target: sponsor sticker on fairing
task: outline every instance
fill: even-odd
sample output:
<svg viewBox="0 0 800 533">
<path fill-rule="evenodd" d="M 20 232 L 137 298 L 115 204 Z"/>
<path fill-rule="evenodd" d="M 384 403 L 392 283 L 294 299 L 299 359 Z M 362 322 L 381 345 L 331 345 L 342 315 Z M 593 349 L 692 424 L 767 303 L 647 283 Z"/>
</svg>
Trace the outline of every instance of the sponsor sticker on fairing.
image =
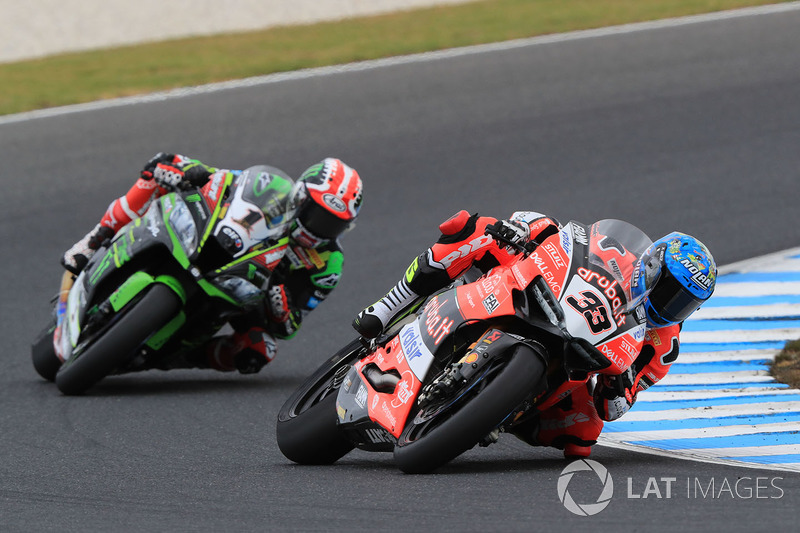
<svg viewBox="0 0 800 533">
<path fill-rule="evenodd" d="M 158 235 L 160 230 L 158 226 L 154 216 L 148 216 L 147 219 L 148 219 L 147 228 L 155 239 Z"/>
<path fill-rule="evenodd" d="M 396 397 L 392 400 L 391 405 L 394 408 L 398 408 L 408 403 L 408 402 L 413 396 L 413 387 L 415 383 L 415 379 L 412 372 L 408 371 L 403 371 L 402 380 L 396 385 Z"/>
<path fill-rule="evenodd" d="M 484 307 L 490 316 L 500 305 L 497 299 L 494 294 L 489 294 L 482 302 Z"/>
<path fill-rule="evenodd" d="M 377 444 L 388 443 L 392 444 L 394 442 L 387 434 L 384 429 L 378 428 L 370 428 L 365 430 L 365 434 L 373 444 Z"/>
<path fill-rule="evenodd" d="M 584 228 L 574 223 L 570 223 L 570 227 L 572 231 L 573 235 L 575 241 L 585 246 L 589 245 L 588 238 L 586 232 Z"/>
<path fill-rule="evenodd" d="M 433 355 L 423 342 L 419 327 L 419 322 L 416 321 L 403 327 L 399 335 L 402 349 L 406 356 L 408 363 L 415 375 L 419 380 L 423 380 L 433 360 Z"/>
<path fill-rule="evenodd" d="M 241 250 L 243 246 L 243 242 L 241 238 L 236 231 L 232 229 L 227 226 L 222 226 L 221 231 L 223 233 L 229 238 L 232 245 L 237 252 Z"/>
<path fill-rule="evenodd" d="M 358 407 L 364 408 L 367 400 L 368 392 L 366 387 L 362 382 L 359 387 L 355 396 L 355 402 L 360 406 Z"/>
<path fill-rule="evenodd" d="M 436 346 L 450 333 L 455 321 L 447 315 L 443 316 L 439 313 L 448 301 L 448 299 L 440 299 L 437 295 L 428 302 L 427 306 L 426 304 L 424 317 L 427 334 Z"/>
<path fill-rule="evenodd" d="M 543 249 L 548 255 L 551 259 L 553 263 L 557 268 L 562 269 L 567 268 L 566 262 L 557 246 L 554 243 L 550 242 L 542 246 Z"/>
<path fill-rule="evenodd" d="M 220 188 L 225 178 L 225 174 L 221 173 L 217 173 L 212 179 L 209 185 L 207 193 L 207 197 L 213 202 L 217 201 Z"/>
<path fill-rule="evenodd" d="M 169 214 L 172 210 L 174 207 L 174 205 L 170 196 L 164 196 L 162 201 L 163 203 L 163 210 L 164 214 Z"/>
</svg>

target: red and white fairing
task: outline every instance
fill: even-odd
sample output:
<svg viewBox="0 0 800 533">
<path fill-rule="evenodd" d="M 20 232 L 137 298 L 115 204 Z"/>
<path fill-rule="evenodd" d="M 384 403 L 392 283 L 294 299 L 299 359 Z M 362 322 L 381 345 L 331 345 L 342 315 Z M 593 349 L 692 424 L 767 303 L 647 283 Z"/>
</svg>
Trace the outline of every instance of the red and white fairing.
<svg viewBox="0 0 800 533">
<path fill-rule="evenodd" d="M 395 370 L 400 374 L 400 380 L 392 393 L 382 393 L 362 385 L 364 392 L 359 391 L 368 410 L 370 419 L 385 428 L 395 437 L 399 436 L 420 389 L 425 375 L 433 360 L 433 355 L 421 340 L 418 321 L 407 325 L 388 343 L 357 363 L 354 368 L 361 374 L 366 365 L 375 364 L 382 371 Z M 358 393 L 355 402 L 360 402 Z"/>
<path fill-rule="evenodd" d="M 578 265 L 573 253 L 579 244 L 589 246 L 585 228 L 571 222 L 563 228 L 560 233 L 549 238 L 520 265 L 515 265 L 511 270 L 528 275 L 541 275 L 561 304 L 564 311 L 567 328 L 572 336 L 586 339 L 594 345 L 611 361 L 612 365 L 601 373 L 618 374 L 627 369 L 641 350 L 646 326 L 624 313 L 629 299 L 623 285 L 609 272 L 592 267 L 590 263 L 583 261 Z M 633 257 L 629 251 L 625 260 L 631 264 L 623 268 L 620 258 L 610 258 L 605 261 L 629 273 L 638 257 Z"/>
<path fill-rule="evenodd" d="M 574 338 L 582 338 L 596 347 L 611 363 L 599 373 L 619 374 L 629 367 L 640 352 L 644 341 L 645 322 L 632 314 L 639 308 L 631 303 L 630 290 L 631 274 L 638 258 L 635 252 L 627 252 L 619 242 L 598 232 L 603 226 L 588 227 L 571 223 L 542 242 L 529 256 L 517 255 L 509 264 L 498 266 L 474 282 L 459 286 L 432 297 L 414 321 L 404 326 L 396 336 L 354 365 L 355 374 L 348 378 L 342 388 L 337 405 L 341 424 L 353 420 L 353 408 L 366 410 L 370 419 L 396 438 L 402 433 L 410 412 L 442 343 L 465 322 L 484 321 L 488 324 L 498 317 L 520 315 L 512 297 L 515 291 L 525 291 L 538 276 L 544 280 L 563 309 L 567 332 Z M 368 384 L 363 370 L 373 363 L 383 372 L 394 371 L 401 379 L 392 393 L 381 393 Z M 542 409 L 554 404 L 585 382 L 585 378 L 578 381 L 566 380 L 536 408 Z M 355 405 L 342 402 L 348 395 L 355 395 Z M 383 438 L 378 434 L 369 433 L 376 443 Z M 647 237 L 631 226 L 642 238 Z"/>
<path fill-rule="evenodd" d="M 512 289 L 524 290 L 537 276 L 541 276 L 560 303 L 564 311 L 567 329 L 572 336 L 585 339 L 598 348 L 613 364 L 601 373 L 618 374 L 627 369 L 641 350 L 646 326 L 625 313 L 629 298 L 623 285 L 609 272 L 585 260 L 582 252 L 589 247 L 589 238 L 584 227 L 570 222 L 558 233 L 548 238 L 526 258 L 521 258 L 509 267 L 497 267 L 476 282 L 457 288 L 459 309 L 465 319 L 488 319 L 494 316 L 515 314 L 511 296 Z M 619 256 L 606 260 L 629 274 L 637 257 L 629 252 L 624 259 L 631 264 L 626 268 Z"/>
</svg>

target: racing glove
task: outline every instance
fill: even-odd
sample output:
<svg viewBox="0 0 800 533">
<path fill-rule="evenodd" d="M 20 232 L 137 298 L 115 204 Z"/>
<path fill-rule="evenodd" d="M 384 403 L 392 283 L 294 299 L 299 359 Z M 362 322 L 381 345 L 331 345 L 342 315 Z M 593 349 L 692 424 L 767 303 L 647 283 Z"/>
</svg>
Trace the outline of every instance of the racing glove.
<svg viewBox="0 0 800 533">
<path fill-rule="evenodd" d="M 174 165 L 163 163 L 158 163 L 153 170 L 153 179 L 160 187 L 169 191 L 177 191 L 185 182 L 184 177 L 184 173 L 181 169 Z"/>
<path fill-rule="evenodd" d="M 530 237 L 530 229 L 528 225 L 521 222 L 508 220 L 500 220 L 487 228 L 495 232 L 505 239 L 515 244 L 525 245 Z M 520 250 L 510 245 L 506 245 L 505 248 L 509 253 L 516 253 Z"/>
<path fill-rule="evenodd" d="M 154 177 L 153 173 L 157 165 L 161 163 L 170 164 L 174 162 L 175 156 L 174 154 L 168 154 L 163 152 L 159 152 L 149 160 L 146 163 L 140 173 L 141 177 L 146 180 L 150 180 Z"/>
<path fill-rule="evenodd" d="M 108 227 L 99 224 L 68 250 L 64 254 L 61 260 L 62 265 L 73 274 L 78 275 L 84 268 L 88 262 L 107 239 L 111 239 L 115 234 L 114 230 Z"/>
<path fill-rule="evenodd" d="M 632 406 L 635 402 L 637 393 L 634 373 L 631 367 L 621 374 L 609 376 L 605 375 L 599 376 L 594 392 L 594 404 L 599 416 L 606 421 L 613 421 L 624 415 Z"/>
<path fill-rule="evenodd" d="M 276 322 L 284 322 L 289 319 L 290 311 L 289 296 L 286 290 L 285 285 L 281 284 L 271 285 L 267 292 L 267 309 L 269 317 Z"/>
<path fill-rule="evenodd" d="M 284 284 L 275 284 L 270 287 L 267 292 L 266 311 L 270 322 L 269 331 L 279 338 L 285 339 L 290 338 L 296 333 L 300 325 L 299 320 L 301 313 L 293 313 L 292 310 L 290 296 Z"/>
<path fill-rule="evenodd" d="M 140 173 L 142 178 L 146 180 L 156 179 L 158 185 L 168 190 L 173 190 L 190 186 L 201 187 L 207 183 L 212 173 L 217 170 L 198 161 L 190 159 L 184 156 L 160 152 L 147 162 Z M 181 181 L 177 179 L 173 174 L 176 170 L 183 173 Z M 167 183 L 173 181 L 178 184 Z"/>
</svg>

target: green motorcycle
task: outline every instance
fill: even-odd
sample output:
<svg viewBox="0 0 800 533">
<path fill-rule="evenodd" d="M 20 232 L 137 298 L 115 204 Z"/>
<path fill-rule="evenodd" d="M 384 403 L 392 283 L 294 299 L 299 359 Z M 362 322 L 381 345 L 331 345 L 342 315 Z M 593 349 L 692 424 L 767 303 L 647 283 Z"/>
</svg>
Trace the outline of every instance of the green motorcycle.
<svg viewBox="0 0 800 533">
<path fill-rule="evenodd" d="M 292 179 L 275 167 L 255 166 L 240 172 L 219 171 L 202 188 L 170 193 L 156 200 L 145 214 L 121 228 L 111 240 L 105 242 L 77 277 L 65 272 L 51 322 L 32 344 L 32 363 L 40 376 L 55 383 L 65 395 L 81 394 L 108 375 L 157 368 L 164 359 L 197 348 L 231 320 L 248 313 L 261 304 L 275 268 L 280 264 L 288 247 L 288 225 L 292 215 L 291 203 Z"/>
</svg>

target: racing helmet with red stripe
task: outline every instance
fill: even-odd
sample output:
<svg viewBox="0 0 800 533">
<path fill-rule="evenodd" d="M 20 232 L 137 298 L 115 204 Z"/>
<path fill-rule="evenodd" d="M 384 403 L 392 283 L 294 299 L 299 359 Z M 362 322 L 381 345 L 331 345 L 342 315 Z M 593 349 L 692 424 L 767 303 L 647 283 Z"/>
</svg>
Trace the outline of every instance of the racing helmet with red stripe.
<svg viewBox="0 0 800 533">
<path fill-rule="evenodd" d="M 292 206 L 297 210 L 290 234 L 291 238 L 299 245 L 309 248 L 317 247 L 337 238 L 353 227 L 362 203 L 362 180 L 356 171 L 338 159 L 328 157 L 319 163 L 308 168 L 295 183 L 291 199 Z"/>
</svg>

